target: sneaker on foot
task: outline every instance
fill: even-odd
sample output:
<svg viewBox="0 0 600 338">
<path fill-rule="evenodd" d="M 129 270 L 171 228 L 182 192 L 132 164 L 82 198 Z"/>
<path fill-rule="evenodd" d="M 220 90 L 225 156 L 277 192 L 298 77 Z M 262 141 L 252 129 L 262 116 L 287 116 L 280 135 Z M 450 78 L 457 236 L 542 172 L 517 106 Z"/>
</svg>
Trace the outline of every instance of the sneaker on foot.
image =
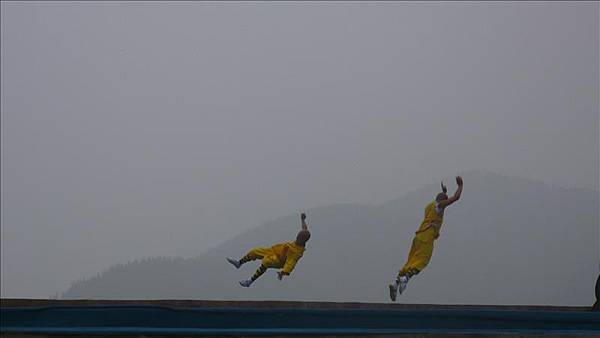
<svg viewBox="0 0 600 338">
<path fill-rule="evenodd" d="M 406 289 L 407 285 L 409 279 L 407 278 L 408 277 L 402 276 L 397 280 L 398 285 L 397 290 L 398 288 L 398 294 L 402 294 L 405 289 Z"/>
<path fill-rule="evenodd" d="M 394 302 L 396 301 L 396 300 L 398 288 L 397 288 L 396 284 L 390 284 L 389 287 L 390 297 L 393 303 Z"/>
<path fill-rule="evenodd" d="M 239 282 L 239 284 L 243 287 L 250 287 L 253 282 L 252 280 L 248 279 L 249 280 L 244 280 Z"/>
<path fill-rule="evenodd" d="M 227 261 L 238 269 L 240 268 L 241 264 L 239 261 L 228 257 L 227 260 Z"/>
</svg>

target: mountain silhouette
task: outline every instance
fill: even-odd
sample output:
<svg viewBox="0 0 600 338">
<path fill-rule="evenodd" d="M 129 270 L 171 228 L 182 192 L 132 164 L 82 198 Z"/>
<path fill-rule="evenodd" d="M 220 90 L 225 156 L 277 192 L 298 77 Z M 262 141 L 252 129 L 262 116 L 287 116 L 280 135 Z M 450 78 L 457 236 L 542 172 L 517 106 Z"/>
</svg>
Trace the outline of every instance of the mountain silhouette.
<svg viewBox="0 0 600 338">
<path fill-rule="evenodd" d="M 421 273 L 412 279 L 399 301 L 406 303 L 468 304 L 592 305 L 594 300 L 594 287 L 598 273 L 599 196 L 597 191 L 556 187 L 541 182 L 504 176 L 488 172 L 473 171 L 463 173 L 465 186 L 462 198 L 446 210 L 444 223 L 430 265 Z M 297 214 L 280 218 L 241 234 L 194 258 L 179 258 L 158 257 L 116 265 L 94 277 L 74 282 L 62 298 L 272 300 L 389 302 L 387 284 L 393 280 L 406 258 L 415 231 L 422 220 L 424 207 L 439 191 L 439 184 L 432 184 L 380 205 L 338 204 L 306 210 L 312 235 L 304 255 L 291 275 L 282 281 L 277 280 L 275 270 L 270 270 L 250 288 L 242 288 L 236 282 L 250 276 L 258 266 L 258 262 L 251 262 L 236 270 L 224 260 L 226 256 L 241 257 L 249 248 L 293 240 L 300 226 Z M 446 179 L 450 195 L 455 191 L 455 181 Z"/>
</svg>

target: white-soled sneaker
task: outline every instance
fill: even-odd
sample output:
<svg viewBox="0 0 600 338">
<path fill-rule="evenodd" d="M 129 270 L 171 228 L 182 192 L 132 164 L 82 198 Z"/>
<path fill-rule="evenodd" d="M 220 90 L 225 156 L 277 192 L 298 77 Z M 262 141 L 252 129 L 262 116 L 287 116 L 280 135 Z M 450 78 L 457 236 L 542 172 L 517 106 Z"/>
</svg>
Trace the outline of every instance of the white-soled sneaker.
<svg viewBox="0 0 600 338">
<path fill-rule="evenodd" d="M 396 283 L 394 283 L 389 285 L 390 298 L 392 302 L 394 302 L 396 301 L 398 289 Z"/>
<path fill-rule="evenodd" d="M 398 294 L 402 294 L 405 289 L 406 289 L 409 279 L 409 278 L 405 276 L 401 276 L 398 280 Z"/>
<path fill-rule="evenodd" d="M 240 268 L 241 264 L 239 261 L 231 258 L 227 257 L 227 261 L 238 269 Z"/>
<path fill-rule="evenodd" d="M 239 282 L 239 284 L 243 287 L 250 287 L 253 282 L 251 279 L 247 279 L 249 280 L 244 280 Z"/>
</svg>

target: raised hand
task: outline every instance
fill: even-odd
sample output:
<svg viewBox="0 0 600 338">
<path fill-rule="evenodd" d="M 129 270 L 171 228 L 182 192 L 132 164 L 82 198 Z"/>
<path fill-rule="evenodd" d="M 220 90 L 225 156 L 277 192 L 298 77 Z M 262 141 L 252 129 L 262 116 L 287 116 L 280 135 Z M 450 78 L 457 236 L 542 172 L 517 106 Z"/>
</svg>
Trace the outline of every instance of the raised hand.
<svg viewBox="0 0 600 338">
<path fill-rule="evenodd" d="M 458 186 L 462 186 L 463 185 L 463 181 L 461 176 L 456 176 L 456 182 Z"/>
<path fill-rule="evenodd" d="M 301 224 L 302 230 L 307 230 L 306 215 L 305 213 L 301 213 Z"/>
</svg>

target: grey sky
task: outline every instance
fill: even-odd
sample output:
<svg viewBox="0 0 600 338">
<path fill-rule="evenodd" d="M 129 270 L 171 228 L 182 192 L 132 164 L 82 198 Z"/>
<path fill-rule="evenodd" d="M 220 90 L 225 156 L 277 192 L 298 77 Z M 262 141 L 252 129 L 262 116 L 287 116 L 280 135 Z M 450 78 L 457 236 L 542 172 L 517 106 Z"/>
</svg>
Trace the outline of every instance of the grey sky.
<svg viewBox="0 0 600 338">
<path fill-rule="evenodd" d="M 560 3 L 468 2 L 414 3 L 400 2 L 370 3 L 227 3 L 1 2 L 2 297 L 44 297 L 66 289 L 70 281 L 95 273 L 115 263 L 153 255 L 196 255 L 243 230 L 303 208 L 341 202 L 379 203 L 461 170 L 482 169 L 549 182 L 560 186 L 599 189 L 599 4 L 595 2 Z"/>
</svg>

